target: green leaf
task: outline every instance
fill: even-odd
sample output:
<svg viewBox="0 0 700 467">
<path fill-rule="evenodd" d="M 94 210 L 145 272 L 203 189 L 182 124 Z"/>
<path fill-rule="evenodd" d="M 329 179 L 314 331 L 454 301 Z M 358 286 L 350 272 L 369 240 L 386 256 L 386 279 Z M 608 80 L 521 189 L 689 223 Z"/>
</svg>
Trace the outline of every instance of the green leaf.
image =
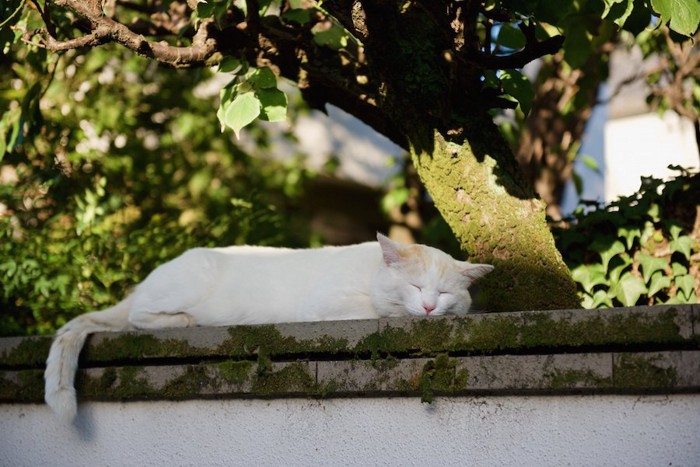
<svg viewBox="0 0 700 467">
<path fill-rule="evenodd" d="M 262 67 L 255 70 L 248 80 L 254 87 L 256 89 L 265 89 L 276 88 L 277 84 L 277 79 L 275 75 L 272 70 L 268 67 Z"/>
<path fill-rule="evenodd" d="M 592 157 L 584 154 L 580 156 L 581 160 L 587 167 L 596 172 L 600 172 L 600 170 L 598 162 Z"/>
<path fill-rule="evenodd" d="M 669 227 L 669 234 L 670 232 L 672 240 L 677 240 L 680 235 L 682 231 L 682 227 L 679 226 L 675 224 L 674 224 Z"/>
<path fill-rule="evenodd" d="M 693 35 L 698 28 L 698 24 L 700 24 L 700 3 L 696 0 L 651 0 L 651 4 L 654 11 L 660 15 L 661 24 L 669 23 L 669 28 L 680 34 L 687 36 Z"/>
<path fill-rule="evenodd" d="M 648 282 L 649 288 L 647 293 L 649 297 L 653 296 L 661 290 L 669 288 L 671 285 L 671 281 L 670 277 L 666 276 L 662 271 L 658 271 L 653 274 Z"/>
<path fill-rule="evenodd" d="M 317 45 L 324 46 L 336 51 L 347 47 L 349 36 L 343 27 L 333 24 L 330 28 L 323 30 L 318 23 L 311 31 L 313 35 L 313 40 Z"/>
<path fill-rule="evenodd" d="M 688 274 L 688 269 L 683 265 L 675 262 L 671 264 L 672 272 L 672 276 L 675 277 L 681 276 L 687 274 Z"/>
<path fill-rule="evenodd" d="M 615 256 L 625 251 L 625 247 L 621 242 L 617 240 L 611 243 L 605 240 L 595 240 L 590 248 L 595 252 L 599 253 L 604 271 L 607 272 L 610 260 Z"/>
<path fill-rule="evenodd" d="M 605 6 L 605 10 L 602 16 L 606 19 L 611 20 L 620 27 L 622 27 L 634 9 L 634 0 L 604 0 Z"/>
<path fill-rule="evenodd" d="M 237 93 L 237 85 L 232 85 L 236 80 L 234 79 L 225 87 L 220 91 L 220 101 L 219 108 L 217 111 L 217 117 L 220 123 L 221 127 L 221 132 L 225 131 L 226 126 L 225 117 L 226 112 L 231 104 L 233 99 Z"/>
<path fill-rule="evenodd" d="M 573 68 L 580 68 L 587 62 L 592 50 L 591 41 L 591 37 L 582 21 L 571 25 L 565 39 L 563 46 L 565 61 Z"/>
<path fill-rule="evenodd" d="M 688 275 L 679 276 L 674 278 L 674 283 L 683 294 L 686 299 L 690 298 L 691 294 L 694 290 L 694 277 L 688 274 Z"/>
<path fill-rule="evenodd" d="M 641 279 L 635 276 L 632 273 L 628 272 L 622 276 L 620 280 L 610 291 L 610 295 L 616 299 L 625 306 L 632 306 L 636 304 L 642 294 L 646 293 L 648 289 L 644 284 Z"/>
<path fill-rule="evenodd" d="M 584 294 L 582 301 L 582 306 L 587 309 L 591 309 L 604 307 L 613 307 L 612 301 L 608 295 L 605 290 L 598 290 L 592 296 Z"/>
<path fill-rule="evenodd" d="M 580 284 L 586 292 L 590 294 L 596 285 L 603 285 L 608 284 L 602 264 L 597 264 L 585 265 L 580 265 L 571 271 L 573 279 Z"/>
<path fill-rule="evenodd" d="M 671 252 L 679 252 L 684 255 L 689 260 L 691 256 L 691 249 L 693 242 L 692 238 L 686 235 L 678 237 L 676 240 L 671 241 L 669 245 Z"/>
<path fill-rule="evenodd" d="M 502 85 L 505 92 L 517 100 L 521 108 L 526 117 L 528 115 L 531 108 L 534 92 L 531 84 L 527 77 L 517 70 L 513 69 L 503 70 L 500 76 Z"/>
<path fill-rule="evenodd" d="M 632 264 L 632 260 L 627 253 L 622 255 L 616 256 L 622 263 L 612 268 L 608 273 L 609 280 L 610 285 L 614 285 L 619 281 L 623 271 Z"/>
<path fill-rule="evenodd" d="M 636 257 L 637 260 L 640 264 L 642 271 L 645 284 L 650 282 L 652 275 L 658 271 L 663 271 L 668 265 L 670 261 L 666 258 L 659 258 L 643 253 L 638 253 Z"/>
<path fill-rule="evenodd" d="M 313 17 L 310 9 L 294 8 L 284 12 L 280 17 L 285 21 L 302 25 L 309 23 Z"/>
<path fill-rule="evenodd" d="M 640 228 L 636 227 L 629 228 L 627 227 L 619 227 L 617 232 L 618 238 L 623 238 L 625 241 L 627 250 L 631 250 L 634 244 L 634 240 L 637 238 L 641 238 L 642 234 Z"/>
<path fill-rule="evenodd" d="M 257 96 L 252 92 L 246 92 L 238 95 L 227 108 L 224 115 L 224 121 L 227 127 L 232 128 L 237 138 L 238 138 L 241 129 L 255 120 L 260 115 L 261 109 L 261 103 Z"/>
<path fill-rule="evenodd" d="M 239 74 L 244 71 L 247 66 L 247 62 L 231 56 L 225 56 L 219 64 L 218 71 L 224 73 L 232 72 L 236 74 Z"/>
<path fill-rule="evenodd" d="M 285 93 L 275 88 L 269 89 L 261 89 L 256 92 L 262 108 L 260 118 L 264 120 L 272 122 L 285 121 L 287 117 L 287 97 Z"/>
<path fill-rule="evenodd" d="M 496 42 L 500 45 L 513 50 L 518 50 L 524 48 L 526 43 L 526 39 L 521 29 L 509 23 L 503 23 L 499 30 Z"/>
</svg>

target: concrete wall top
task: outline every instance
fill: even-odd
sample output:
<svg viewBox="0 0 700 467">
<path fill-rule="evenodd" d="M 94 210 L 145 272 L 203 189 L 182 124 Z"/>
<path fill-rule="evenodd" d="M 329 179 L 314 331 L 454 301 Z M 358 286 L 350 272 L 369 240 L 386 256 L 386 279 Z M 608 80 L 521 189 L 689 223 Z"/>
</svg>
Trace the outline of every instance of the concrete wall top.
<svg viewBox="0 0 700 467">
<path fill-rule="evenodd" d="M 346 397 L 418 396 L 429 402 L 435 395 L 613 393 L 700 393 L 700 307 L 692 305 L 587 310 L 539 311 L 492 314 L 475 314 L 464 317 L 412 318 L 204 328 L 170 329 L 154 332 L 100 333 L 90 337 L 83 352 L 76 385 L 80 400 L 171 400 L 211 398 Z M 0 403 L 34 403 L 43 401 L 43 369 L 51 337 L 0 338 Z"/>
</svg>

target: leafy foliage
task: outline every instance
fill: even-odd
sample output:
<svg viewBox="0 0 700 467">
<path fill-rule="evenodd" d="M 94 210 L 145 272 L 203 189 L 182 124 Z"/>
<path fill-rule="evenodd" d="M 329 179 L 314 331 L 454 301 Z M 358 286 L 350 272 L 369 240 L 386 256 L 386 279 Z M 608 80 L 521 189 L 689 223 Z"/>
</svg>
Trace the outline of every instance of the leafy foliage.
<svg viewBox="0 0 700 467">
<path fill-rule="evenodd" d="M 696 303 L 700 286 L 700 240 L 697 229 L 697 201 L 700 197 L 700 175 L 682 171 L 681 175 L 667 182 L 652 178 L 645 178 L 638 193 L 605 206 L 592 205 L 592 210 L 578 209 L 569 227 L 555 229 L 555 237 L 575 280 L 578 284 L 584 307 L 589 308 L 676 303 Z"/>
<path fill-rule="evenodd" d="M 0 175 L 0 335 L 50 333 L 76 314 L 113 304 L 158 265 L 192 247 L 245 243 L 307 246 L 307 229 L 294 224 L 295 208 L 305 182 L 313 175 L 296 160 L 284 164 L 247 154 L 229 134 L 221 134 L 207 89 L 216 86 L 216 77 L 207 69 L 195 73 L 164 68 L 109 45 L 85 55 L 74 51 L 55 58 L 38 48 L 24 48 L 0 65 L 4 79 L 0 86 L 0 108 L 5 108 L 5 150 Z M 265 130 L 255 127 L 248 133 L 258 141 L 258 151 L 265 152 Z"/>
</svg>

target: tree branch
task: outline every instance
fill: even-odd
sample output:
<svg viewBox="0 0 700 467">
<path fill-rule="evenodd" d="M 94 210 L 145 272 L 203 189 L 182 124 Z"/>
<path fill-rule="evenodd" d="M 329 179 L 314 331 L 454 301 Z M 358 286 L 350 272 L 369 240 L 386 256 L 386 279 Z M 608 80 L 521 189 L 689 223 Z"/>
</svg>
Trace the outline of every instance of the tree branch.
<svg viewBox="0 0 700 467">
<path fill-rule="evenodd" d="M 519 51 L 509 55 L 498 56 L 472 49 L 466 50 L 466 59 L 476 64 L 488 69 L 498 69 L 521 68 L 532 61 L 546 55 L 554 54 L 562 47 L 565 37 L 560 35 L 551 37 L 542 41 L 538 41 L 535 36 L 535 30 L 534 23 L 527 25 L 520 23 L 519 26 L 526 38 L 526 44 L 524 48 Z"/>
<path fill-rule="evenodd" d="M 212 19 L 203 19 L 192 40 L 192 45 L 187 47 L 172 46 L 163 42 L 153 42 L 104 14 L 99 0 L 56 0 L 55 5 L 69 8 L 89 23 L 91 32 L 84 36 L 73 39 L 61 41 L 56 39 L 44 29 L 35 31 L 43 37 L 40 45 L 51 51 L 62 51 L 89 46 L 94 47 L 110 42 L 115 42 L 141 55 L 175 67 L 188 67 L 206 65 L 212 58 L 217 51 L 216 41 L 212 36 L 212 31 L 214 24 Z"/>
</svg>

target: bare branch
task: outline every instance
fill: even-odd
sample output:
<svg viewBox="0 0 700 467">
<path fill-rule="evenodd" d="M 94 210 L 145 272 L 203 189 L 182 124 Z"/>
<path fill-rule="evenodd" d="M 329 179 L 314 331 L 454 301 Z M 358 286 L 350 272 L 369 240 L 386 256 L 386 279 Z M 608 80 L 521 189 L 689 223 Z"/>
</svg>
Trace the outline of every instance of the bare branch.
<svg viewBox="0 0 700 467">
<path fill-rule="evenodd" d="M 175 67 L 188 67 L 205 65 L 209 62 L 217 51 L 216 42 L 211 33 L 214 26 L 213 19 L 203 19 L 192 40 L 192 45 L 188 47 L 173 46 L 163 42 L 153 42 L 104 14 L 99 0 L 56 0 L 55 5 L 69 8 L 89 23 L 91 32 L 82 37 L 61 41 L 43 29 L 35 32 L 42 36 L 42 41 L 40 45 L 51 51 L 63 51 L 88 46 L 92 47 L 102 45 L 109 42 L 115 42 L 141 55 Z"/>
</svg>

